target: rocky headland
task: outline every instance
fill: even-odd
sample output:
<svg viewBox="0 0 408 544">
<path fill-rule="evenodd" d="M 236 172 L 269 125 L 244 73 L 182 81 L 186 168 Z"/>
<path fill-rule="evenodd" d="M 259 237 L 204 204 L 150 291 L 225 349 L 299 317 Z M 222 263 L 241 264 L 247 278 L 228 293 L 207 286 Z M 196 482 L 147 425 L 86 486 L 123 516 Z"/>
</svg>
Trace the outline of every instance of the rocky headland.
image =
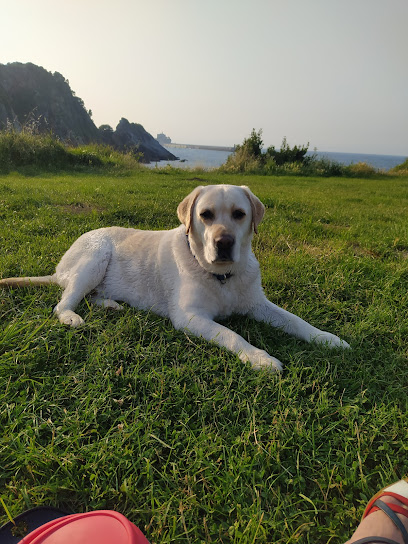
<svg viewBox="0 0 408 544">
<path fill-rule="evenodd" d="M 107 124 L 97 128 L 92 119 L 92 110 L 86 110 L 83 100 L 75 95 L 67 80 L 58 72 L 52 73 L 32 63 L 0 64 L 0 131 L 11 127 L 18 131 L 25 127 L 43 133 L 50 132 L 61 141 L 74 146 L 92 143 L 101 143 L 112 146 L 116 150 L 133 153 L 139 156 L 142 162 L 151 162 L 163 160 L 176 160 L 175 156 L 166 149 L 139 124 L 130 122 L 122 117 L 115 130 Z"/>
</svg>

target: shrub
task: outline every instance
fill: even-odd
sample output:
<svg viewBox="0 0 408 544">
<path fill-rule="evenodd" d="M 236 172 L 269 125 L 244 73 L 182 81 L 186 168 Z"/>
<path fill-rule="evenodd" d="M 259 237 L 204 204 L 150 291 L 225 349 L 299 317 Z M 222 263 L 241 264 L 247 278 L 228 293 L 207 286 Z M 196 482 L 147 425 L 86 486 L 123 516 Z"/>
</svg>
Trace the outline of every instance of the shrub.
<svg viewBox="0 0 408 544">
<path fill-rule="evenodd" d="M 251 173 L 256 173 L 262 169 L 264 162 L 264 156 L 262 150 L 263 145 L 262 136 L 262 129 L 257 132 L 253 128 L 250 137 L 246 138 L 241 145 L 236 145 L 233 154 L 228 157 L 226 162 L 221 169 L 225 171 L 240 173 L 244 172 Z"/>
<path fill-rule="evenodd" d="M 236 151 L 243 151 L 251 157 L 256 158 L 262 158 L 263 151 L 262 128 L 257 132 L 253 129 L 249 138 L 244 139 L 242 146 L 238 145 L 236 147 Z"/>
<path fill-rule="evenodd" d="M 316 154 L 308 154 L 309 142 L 305 145 L 290 147 L 285 136 L 278 151 L 273 145 L 263 152 L 262 130 L 257 131 L 253 129 L 250 137 L 246 138 L 241 145 L 236 146 L 233 154 L 229 156 L 225 164 L 221 167 L 219 171 L 273 175 L 291 175 L 336 177 L 371 177 L 380 173 L 377 169 L 365 163 L 358 163 L 347 166 L 335 161 L 324 158 L 318 159 Z M 393 169 L 397 173 L 408 173 L 408 161 Z"/>
<path fill-rule="evenodd" d="M 360 162 L 358 163 L 349 165 L 344 167 L 344 171 L 345 171 L 344 175 L 351 177 L 365 177 L 365 178 L 374 176 L 374 175 L 378 174 L 378 170 L 368 164 L 364 162 Z"/>
<path fill-rule="evenodd" d="M 408 175 L 408 159 L 407 159 L 401 164 L 396 166 L 389 171 L 390 174 L 404 175 Z"/>
<path fill-rule="evenodd" d="M 311 160 L 308 164 L 305 170 L 304 175 L 312 175 L 326 177 L 338 177 L 346 175 L 345 170 L 346 167 L 342 164 L 338 162 L 325 158 L 318 159 L 314 155 Z"/>
<path fill-rule="evenodd" d="M 307 156 L 308 148 L 309 144 L 300 147 L 295 145 L 292 149 L 288 144 L 286 137 L 283 138 L 280 150 L 276 150 L 274 146 L 269 147 L 265 152 L 263 149 L 262 128 L 258 132 L 254 128 L 250 136 L 244 140 L 241 145 L 236 145 L 233 154 L 229 156 L 225 164 L 220 170 L 230 172 L 263 173 L 273 174 L 288 173 L 301 173 L 303 168 L 312 162 L 314 156 Z"/>
<path fill-rule="evenodd" d="M 277 165 L 279 166 L 290 163 L 306 164 L 312 160 L 312 156 L 306 156 L 308 151 L 309 143 L 307 145 L 299 147 L 295 145 L 292 149 L 288 144 L 286 137 L 284 137 L 279 152 L 273 145 L 267 149 L 265 154 L 266 158 L 273 158 Z"/>
</svg>

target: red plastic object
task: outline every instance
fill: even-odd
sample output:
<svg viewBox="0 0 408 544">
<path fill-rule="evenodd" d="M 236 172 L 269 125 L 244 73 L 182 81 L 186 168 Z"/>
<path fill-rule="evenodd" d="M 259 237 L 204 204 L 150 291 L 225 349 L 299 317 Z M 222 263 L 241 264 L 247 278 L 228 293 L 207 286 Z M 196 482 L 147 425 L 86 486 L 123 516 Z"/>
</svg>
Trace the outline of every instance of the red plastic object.
<svg viewBox="0 0 408 544">
<path fill-rule="evenodd" d="M 150 544 L 140 530 L 124 516 L 118 512 L 107 510 L 101 510 L 78 514 L 74 514 L 53 520 L 41 526 L 33 531 L 21 540 L 19 544 Z"/>
</svg>

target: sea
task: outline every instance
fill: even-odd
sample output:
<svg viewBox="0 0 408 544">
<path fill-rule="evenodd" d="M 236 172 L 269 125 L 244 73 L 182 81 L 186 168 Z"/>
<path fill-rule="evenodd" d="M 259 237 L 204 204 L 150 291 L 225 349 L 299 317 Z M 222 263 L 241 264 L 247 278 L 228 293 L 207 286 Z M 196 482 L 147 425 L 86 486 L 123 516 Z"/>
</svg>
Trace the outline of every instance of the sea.
<svg viewBox="0 0 408 544">
<path fill-rule="evenodd" d="M 188 148 L 179 148 L 168 146 L 163 146 L 180 159 L 177 161 L 160 161 L 151 163 L 147 166 L 154 167 L 162 167 L 168 164 L 174 167 L 187 169 L 200 167 L 206 170 L 217 168 L 225 163 L 231 152 L 226 151 Z M 384 155 L 368 154 L 312 151 L 308 153 L 317 155 L 318 158 L 325 158 L 346 165 L 355 164 L 360 162 L 364 162 L 377 169 L 386 171 L 400 164 L 406 160 L 407 156 Z"/>
</svg>

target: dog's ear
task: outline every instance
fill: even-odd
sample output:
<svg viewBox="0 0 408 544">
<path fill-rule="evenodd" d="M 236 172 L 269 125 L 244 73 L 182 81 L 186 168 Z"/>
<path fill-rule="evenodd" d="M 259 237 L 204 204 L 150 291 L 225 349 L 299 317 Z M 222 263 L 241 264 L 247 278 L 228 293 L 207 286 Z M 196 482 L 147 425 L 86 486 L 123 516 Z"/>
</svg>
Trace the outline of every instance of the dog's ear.
<svg viewBox="0 0 408 544">
<path fill-rule="evenodd" d="M 178 205 L 177 212 L 180 222 L 184 224 L 186 228 L 186 233 L 188 234 L 191 228 L 193 219 L 194 206 L 197 198 L 201 192 L 204 186 L 198 186 Z"/>
<path fill-rule="evenodd" d="M 263 203 L 253 194 L 247 186 L 241 186 L 245 193 L 251 205 L 252 215 L 252 222 L 253 228 L 255 233 L 258 233 L 257 228 L 263 217 L 265 210 Z"/>
</svg>

